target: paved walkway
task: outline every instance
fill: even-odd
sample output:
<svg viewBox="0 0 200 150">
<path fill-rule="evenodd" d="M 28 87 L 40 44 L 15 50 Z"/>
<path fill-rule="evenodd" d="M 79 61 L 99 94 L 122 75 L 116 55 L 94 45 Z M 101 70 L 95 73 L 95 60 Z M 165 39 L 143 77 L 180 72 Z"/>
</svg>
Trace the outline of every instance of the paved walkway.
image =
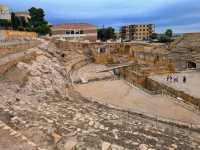
<svg viewBox="0 0 200 150">
<path fill-rule="evenodd" d="M 103 81 L 93 82 L 86 84 L 80 85 L 75 87 L 76 90 L 80 92 L 83 96 L 94 99 L 94 100 L 118 106 L 125 109 L 129 109 L 143 113 L 158 116 L 160 116 L 166 119 L 181 121 L 183 122 L 190 123 L 200 124 L 200 116 L 193 112 L 188 110 L 175 102 L 174 101 L 174 100 L 169 97 L 164 97 L 160 95 L 153 96 L 146 93 L 139 89 L 138 88 L 129 86 L 125 81 L 121 80 L 116 80 L 112 81 Z"/>
<path fill-rule="evenodd" d="M 199 98 L 200 98 L 200 72 L 194 71 L 187 71 L 189 72 L 184 72 L 173 74 L 172 73 L 172 77 L 177 77 L 179 78 L 179 82 L 177 83 L 171 82 L 166 80 L 167 76 L 168 75 L 159 75 L 151 76 L 150 78 L 157 81 L 162 83 L 168 86 L 178 90 L 181 91 L 183 91 L 189 95 Z M 187 82 L 185 83 L 183 83 L 183 76 L 186 76 L 187 80 Z"/>
</svg>

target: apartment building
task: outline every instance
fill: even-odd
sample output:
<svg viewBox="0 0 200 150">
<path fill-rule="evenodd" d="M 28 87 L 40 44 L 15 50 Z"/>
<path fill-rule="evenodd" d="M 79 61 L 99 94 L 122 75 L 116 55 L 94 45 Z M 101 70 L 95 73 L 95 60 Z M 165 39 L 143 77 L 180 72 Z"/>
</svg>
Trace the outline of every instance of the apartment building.
<svg viewBox="0 0 200 150">
<path fill-rule="evenodd" d="M 129 25 L 121 27 L 121 36 L 122 40 L 126 41 L 137 40 L 149 40 L 149 39 L 151 35 L 151 34 L 155 32 L 155 25 L 153 24 L 131 24 L 133 25 Z"/>
<path fill-rule="evenodd" d="M 52 32 L 52 36 L 57 37 L 62 37 L 67 39 L 82 40 L 86 40 L 95 42 L 97 39 L 97 27 L 94 25 L 89 24 L 85 23 L 69 23 L 71 24 L 66 24 L 56 25 L 51 28 Z"/>
</svg>

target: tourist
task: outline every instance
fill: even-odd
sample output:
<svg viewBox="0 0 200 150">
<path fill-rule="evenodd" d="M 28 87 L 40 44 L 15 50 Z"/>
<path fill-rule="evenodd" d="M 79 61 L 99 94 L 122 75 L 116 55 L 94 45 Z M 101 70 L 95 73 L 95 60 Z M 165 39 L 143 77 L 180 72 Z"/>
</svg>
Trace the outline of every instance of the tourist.
<svg viewBox="0 0 200 150">
<path fill-rule="evenodd" d="M 170 77 L 168 74 L 167 79 L 168 82 L 170 78 Z"/>
<path fill-rule="evenodd" d="M 183 75 L 183 83 L 186 83 L 186 79 L 187 80 L 185 75 L 184 77 Z"/>
<path fill-rule="evenodd" d="M 175 82 L 178 83 L 178 76 L 175 77 Z"/>
<path fill-rule="evenodd" d="M 176 76 L 173 77 L 173 82 L 176 83 Z"/>
<path fill-rule="evenodd" d="M 173 78 L 170 74 L 170 82 L 172 82 Z"/>
</svg>

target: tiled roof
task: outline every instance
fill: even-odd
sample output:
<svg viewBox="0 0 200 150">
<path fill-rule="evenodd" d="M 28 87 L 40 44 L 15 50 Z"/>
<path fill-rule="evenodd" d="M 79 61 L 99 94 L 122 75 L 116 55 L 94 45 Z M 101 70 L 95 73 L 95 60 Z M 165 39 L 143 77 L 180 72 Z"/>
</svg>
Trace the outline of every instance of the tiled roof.
<svg viewBox="0 0 200 150">
<path fill-rule="evenodd" d="M 30 15 L 29 12 L 15 12 L 15 15 Z"/>
<path fill-rule="evenodd" d="M 85 23 L 68 23 L 70 24 L 66 24 L 54 25 L 52 28 L 53 30 L 56 29 L 54 30 L 59 29 L 94 29 L 98 28 L 94 25 Z"/>
</svg>

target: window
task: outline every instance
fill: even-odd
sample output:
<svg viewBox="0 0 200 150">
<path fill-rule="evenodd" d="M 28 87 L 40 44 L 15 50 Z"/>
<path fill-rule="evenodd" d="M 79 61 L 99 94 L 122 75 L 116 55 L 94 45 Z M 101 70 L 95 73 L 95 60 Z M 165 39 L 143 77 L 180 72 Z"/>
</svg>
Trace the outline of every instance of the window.
<svg viewBox="0 0 200 150">
<path fill-rule="evenodd" d="M 71 34 L 74 34 L 74 30 L 71 30 Z"/>
<path fill-rule="evenodd" d="M 82 30 L 81 29 L 80 34 L 84 34 L 84 31 Z"/>
<path fill-rule="evenodd" d="M 70 34 L 70 31 L 68 30 L 67 29 L 65 33 L 67 34 Z"/>
<path fill-rule="evenodd" d="M 79 31 L 76 31 L 75 34 L 79 34 Z"/>
</svg>

